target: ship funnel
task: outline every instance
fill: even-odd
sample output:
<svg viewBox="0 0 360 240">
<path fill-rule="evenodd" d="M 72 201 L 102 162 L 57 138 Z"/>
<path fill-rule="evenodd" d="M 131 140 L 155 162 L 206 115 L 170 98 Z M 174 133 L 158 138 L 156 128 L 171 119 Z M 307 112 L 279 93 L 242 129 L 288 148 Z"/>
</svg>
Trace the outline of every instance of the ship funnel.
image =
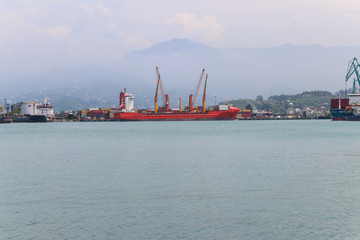
<svg viewBox="0 0 360 240">
<path fill-rule="evenodd" d="M 192 106 L 193 104 L 192 99 L 193 95 L 191 93 L 189 96 L 189 111 L 192 111 Z"/>
<path fill-rule="evenodd" d="M 166 109 L 166 112 L 169 112 L 169 98 L 168 94 L 165 95 L 166 101 L 165 105 Z"/>
<path fill-rule="evenodd" d="M 120 93 L 119 110 L 120 108 L 120 110 L 124 108 L 125 100 L 125 93 L 124 92 L 126 92 L 126 88 L 123 90 L 125 91 Z"/>
</svg>

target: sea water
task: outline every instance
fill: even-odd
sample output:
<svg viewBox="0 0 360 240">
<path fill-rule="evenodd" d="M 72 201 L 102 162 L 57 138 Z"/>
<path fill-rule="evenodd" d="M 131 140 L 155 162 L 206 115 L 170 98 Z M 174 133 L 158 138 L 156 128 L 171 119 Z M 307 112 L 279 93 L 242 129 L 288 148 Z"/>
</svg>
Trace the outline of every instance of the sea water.
<svg viewBox="0 0 360 240">
<path fill-rule="evenodd" d="M 360 126 L 358 122 L 337 122 L 326 120 L 276 120 L 270 121 L 215 121 L 193 122 L 99 122 L 11 124 L 0 124 L 0 239 L 360 239 L 360 233 Z"/>
</svg>

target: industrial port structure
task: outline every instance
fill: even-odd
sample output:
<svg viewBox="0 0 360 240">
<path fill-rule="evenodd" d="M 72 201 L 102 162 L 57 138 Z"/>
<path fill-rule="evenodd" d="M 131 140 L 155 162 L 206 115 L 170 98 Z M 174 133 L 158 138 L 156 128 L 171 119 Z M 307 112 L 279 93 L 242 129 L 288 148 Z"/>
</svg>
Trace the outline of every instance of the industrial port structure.
<svg viewBox="0 0 360 240">
<path fill-rule="evenodd" d="M 79 119 L 84 120 L 94 119 L 116 121 L 180 121 L 187 120 L 185 121 L 194 120 L 235 120 L 240 109 L 227 105 L 228 104 L 213 106 L 207 109 L 206 108 L 206 91 L 208 78 L 208 74 L 205 74 L 205 69 L 202 69 L 201 74 L 196 86 L 195 92 L 189 94 L 189 104 L 182 109 L 182 102 L 180 97 L 179 100 L 179 107 L 170 109 L 169 102 L 169 95 L 165 93 L 158 67 L 156 66 L 157 82 L 154 99 L 154 109 L 134 109 L 134 96 L 125 89 L 120 93 L 119 102 L 119 108 L 100 109 L 96 109 L 85 111 L 81 111 Z M 202 100 L 202 106 L 193 106 L 195 105 L 204 76 L 205 78 Z M 158 106 L 158 100 L 160 94 L 162 101 L 162 106 Z"/>
<path fill-rule="evenodd" d="M 359 62 L 355 56 L 351 61 L 349 61 L 347 73 L 345 77 L 345 92 L 346 98 L 331 99 L 331 106 L 330 113 L 331 111 L 332 120 L 360 121 L 360 75 L 359 71 L 360 67 Z M 347 82 L 354 76 L 352 85 L 352 89 L 351 93 L 347 93 L 348 89 L 347 88 Z"/>
</svg>

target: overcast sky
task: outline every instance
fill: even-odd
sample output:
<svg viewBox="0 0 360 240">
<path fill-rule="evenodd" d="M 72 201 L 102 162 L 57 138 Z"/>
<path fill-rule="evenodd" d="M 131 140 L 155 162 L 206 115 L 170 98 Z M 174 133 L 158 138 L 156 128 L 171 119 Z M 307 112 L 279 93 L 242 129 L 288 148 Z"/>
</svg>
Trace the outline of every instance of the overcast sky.
<svg viewBox="0 0 360 240">
<path fill-rule="evenodd" d="M 131 51 L 149 47 L 154 44 L 177 38 L 185 38 L 214 47 L 232 48 L 241 47 L 269 47 L 284 44 L 318 44 L 324 46 L 359 46 L 360 32 L 357 27 L 360 20 L 360 2 L 356 0 L 195 0 L 133 0 L 129 1 L 113 0 L 77 0 L 1 0 L 0 5 L 0 72 L 14 72 L 20 69 L 26 72 L 41 72 L 53 67 L 66 65 L 96 64 L 117 59 Z"/>
</svg>

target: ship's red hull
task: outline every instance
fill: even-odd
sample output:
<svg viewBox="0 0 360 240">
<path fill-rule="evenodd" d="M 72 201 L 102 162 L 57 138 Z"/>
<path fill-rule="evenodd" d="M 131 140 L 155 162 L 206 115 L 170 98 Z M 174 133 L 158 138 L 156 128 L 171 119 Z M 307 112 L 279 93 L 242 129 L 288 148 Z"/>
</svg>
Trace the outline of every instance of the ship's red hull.
<svg viewBox="0 0 360 240">
<path fill-rule="evenodd" d="M 232 107 L 229 107 L 229 109 L 224 111 L 216 110 L 209 110 L 204 113 L 190 112 L 178 112 L 160 113 L 154 114 L 156 113 L 133 113 L 119 112 L 114 114 L 111 120 L 116 121 L 184 121 L 207 120 L 232 120 L 236 119 L 236 116 L 240 109 Z"/>
</svg>

